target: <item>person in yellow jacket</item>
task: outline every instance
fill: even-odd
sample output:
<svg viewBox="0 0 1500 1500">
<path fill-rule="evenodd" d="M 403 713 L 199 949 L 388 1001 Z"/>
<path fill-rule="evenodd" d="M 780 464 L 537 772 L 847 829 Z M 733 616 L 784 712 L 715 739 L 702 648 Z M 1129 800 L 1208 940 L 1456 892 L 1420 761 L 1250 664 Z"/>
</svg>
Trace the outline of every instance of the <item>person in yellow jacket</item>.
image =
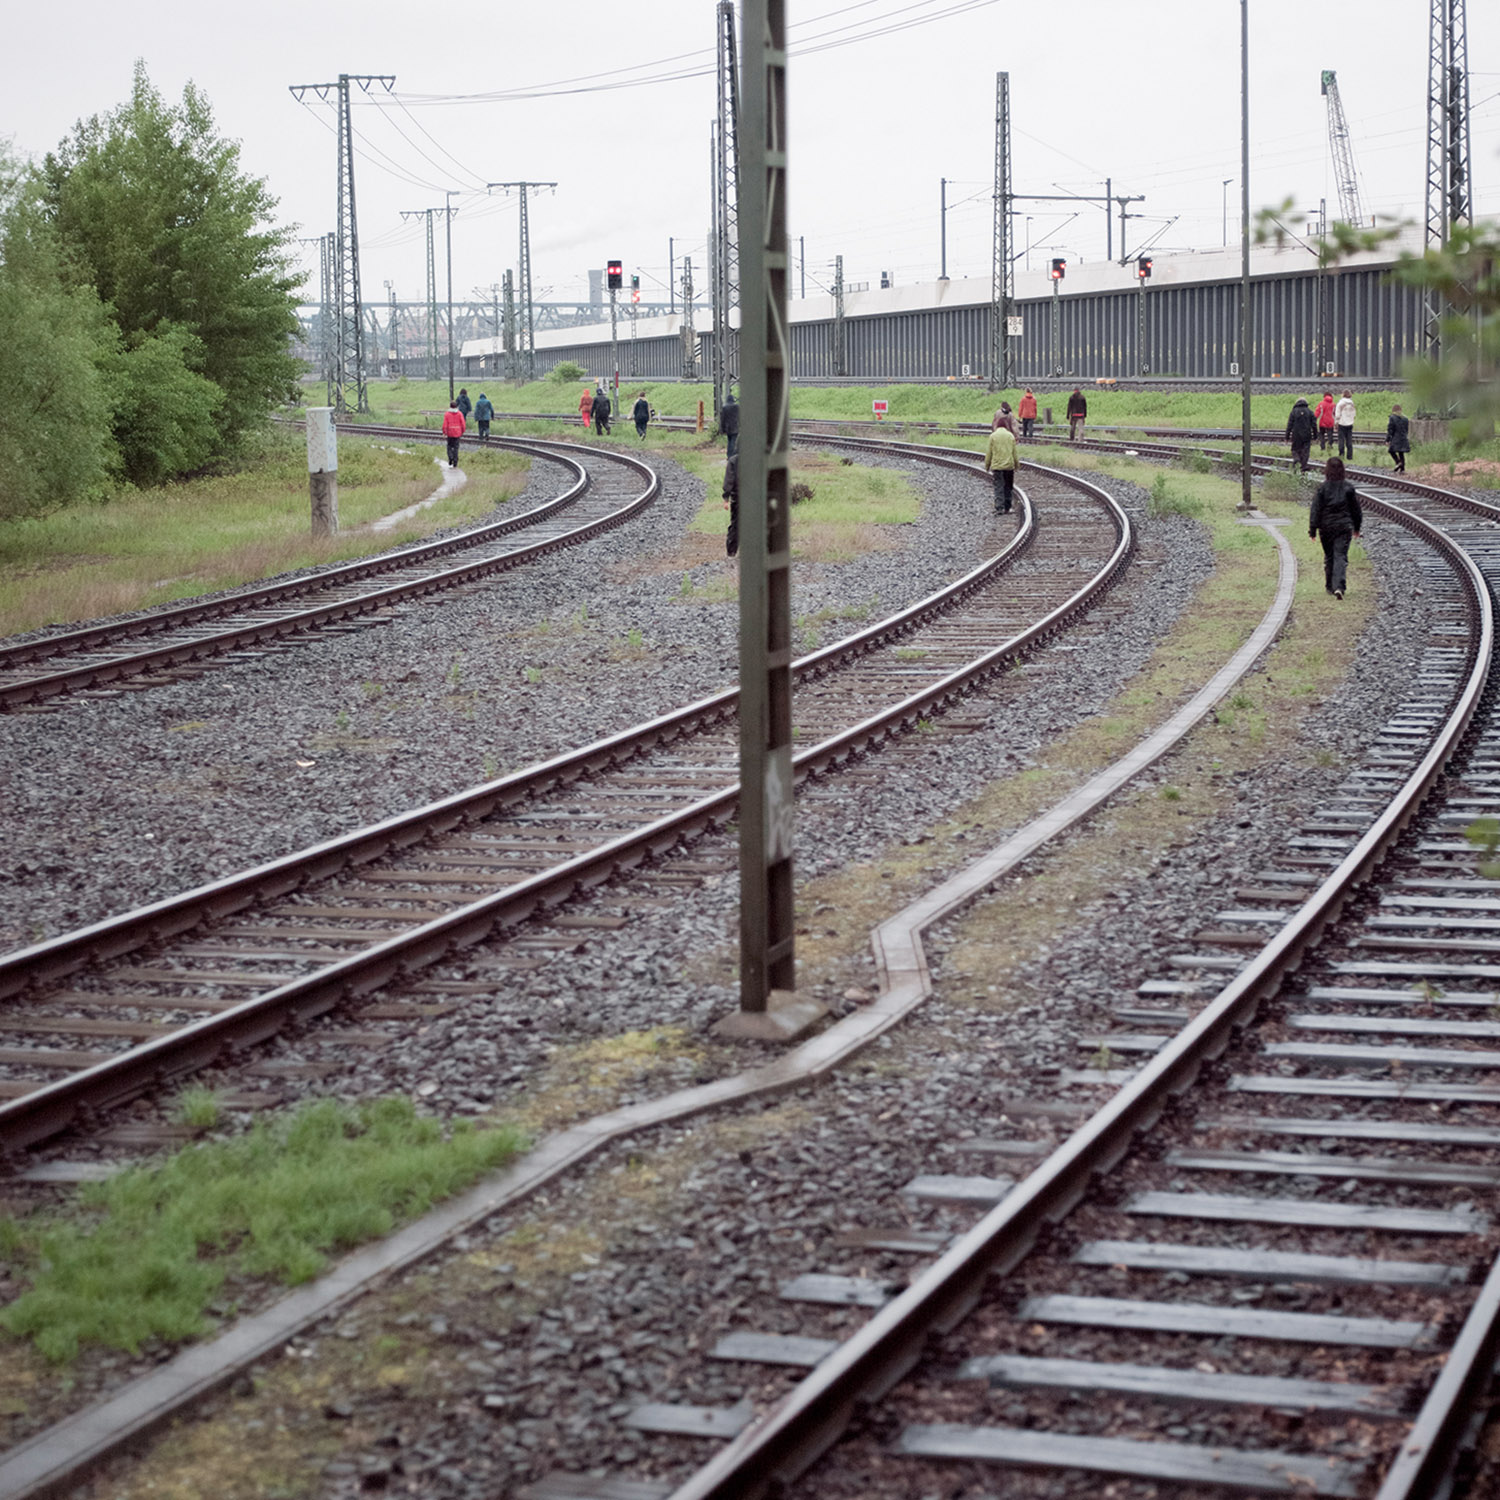
<svg viewBox="0 0 1500 1500">
<path fill-rule="evenodd" d="M 994 508 L 997 515 L 1010 513 L 1017 463 L 1017 441 L 1015 435 L 1008 427 L 1002 425 L 994 428 L 990 436 L 985 458 L 985 469 L 992 473 L 994 489 Z"/>
</svg>

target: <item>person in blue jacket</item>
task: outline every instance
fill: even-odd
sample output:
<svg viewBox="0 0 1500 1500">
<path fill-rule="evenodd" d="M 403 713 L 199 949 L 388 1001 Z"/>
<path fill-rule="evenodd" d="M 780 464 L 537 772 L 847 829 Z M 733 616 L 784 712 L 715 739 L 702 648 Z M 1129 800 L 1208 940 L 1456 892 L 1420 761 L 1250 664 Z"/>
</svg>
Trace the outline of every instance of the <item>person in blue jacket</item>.
<svg viewBox="0 0 1500 1500">
<path fill-rule="evenodd" d="M 482 443 L 488 440 L 490 424 L 494 415 L 494 409 L 486 394 L 481 392 L 473 411 L 479 438 Z"/>
</svg>

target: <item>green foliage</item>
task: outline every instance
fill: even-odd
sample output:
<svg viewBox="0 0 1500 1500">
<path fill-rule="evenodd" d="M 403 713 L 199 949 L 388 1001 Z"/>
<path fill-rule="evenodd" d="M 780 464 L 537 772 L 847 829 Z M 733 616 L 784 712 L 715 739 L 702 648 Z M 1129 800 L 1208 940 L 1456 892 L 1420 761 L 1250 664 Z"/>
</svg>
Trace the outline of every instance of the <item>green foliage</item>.
<svg viewBox="0 0 1500 1500">
<path fill-rule="evenodd" d="M 804 482 L 795 482 L 790 486 L 789 498 L 790 504 L 797 504 L 813 498 L 814 492 L 812 486 Z"/>
<path fill-rule="evenodd" d="M 183 1090 L 176 1100 L 172 1115 L 178 1123 L 195 1130 L 205 1131 L 216 1128 L 221 1118 L 221 1106 L 217 1093 L 212 1089 L 199 1085 L 193 1085 Z"/>
<path fill-rule="evenodd" d="M 1203 511 L 1203 501 L 1194 495 L 1185 494 L 1171 485 L 1165 473 L 1158 473 L 1154 478 L 1147 508 L 1148 516 L 1153 519 L 1168 515 L 1180 515 L 1188 517 L 1198 517 Z"/>
<path fill-rule="evenodd" d="M 1495 437 L 1500 421 L 1500 277 L 1500 229 L 1491 226 L 1456 225 L 1443 248 L 1426 252 L 1422 257 L 1404 256 L 1397 269 L 1398 279 L 1435 291 L 1449 310 L 1440 321 L 1441 361 L 1409 361 L 1405 372 L 1422 408 L 1452 414 L 1451 436 L 1457 448 L 1476 446 Z"/>
<path fill-rule="evenodd" d="M 1297 471 L 1276 469 L 1265 475 L 1262 481 L 1263 492 L 1268 499 L 1276 501 L 1307 503 L 1312 488 L 1304 477 Z"/>
<path fill-rule="evenodd" d="M 222 388 L 196 370 L 202 359 L 201 343 L 193 333 L 175 324 L 163 323 L 155 334 L 136 334 L 101 360 L 112 396 L 113 426 L 122 477 L 141 487 L 204 468 L 219 447 L 219 421 L 226 399 Z"/>
<path fill-rule="evenodd" d="M 582 366 L 573 361 L 564 360 L 555 365 L 545 378 L 556 384 L 565 385 L 579 382 L 585 377 L 586 373 Z"/>
<path fill-rule="evenodd" d="M 277 1121 L 259 1121 L 245 1137 L 180 1150 L 158 1166 L 133 1168 L 80 1194 L 85 1216 L 0 1226 L 0 1251 L 30 1288 L 0 1313 L 0 1326 L 13 1336 L 29 1338 L 50 1360 L 68 1360 L 86 1343 L 136 1352 L 146 1339 L 183 1340 L 206 1332 L 205 1310 L 228 1275 L 260 1277 L 297 1285 L 319 1274 L 329 1255 L 374 1238 L 470 1184 L 481 1172 L 511 1157 L 522 1142 L 509 1130 L 482 1131 L 460 1121 L 445 1140 L 440 1122 L 417 1115 L 409 1100 L 389 1097 L 354 1109 L 331 1100 L 315 1102 Z"/>
<path fill-rule="evenodd" d="M 238 145 L 219 135 L 207 98 L 190 83 L 178 104 L 170 106 L 151 84 L 142 63 L 137 61 L 131 99 L 111 113 L 81 121 L 40 168 L 44 207 L 73 274 L 92 285 L 109 308 L 131 352 L 158 338 L 166 342 L 146 360 L 159 405 L 146 430 L 160 438 L 171 409 L 183 410 L 185 434 L 176 440 L 179 452 L 191 453 L 202 441 L 205 393 L 170 370 L 167 349 L 176 349 L 186 367 L 222 391 L 216 447 L 224 449 L 293 391 L 300 369 L 288 350 L 296 326 L 292 296 L 299 282 L 289 273 L 287 229 L 268 227 L 275 203 L 263 183 L 240 170 Z"/>
</svg>

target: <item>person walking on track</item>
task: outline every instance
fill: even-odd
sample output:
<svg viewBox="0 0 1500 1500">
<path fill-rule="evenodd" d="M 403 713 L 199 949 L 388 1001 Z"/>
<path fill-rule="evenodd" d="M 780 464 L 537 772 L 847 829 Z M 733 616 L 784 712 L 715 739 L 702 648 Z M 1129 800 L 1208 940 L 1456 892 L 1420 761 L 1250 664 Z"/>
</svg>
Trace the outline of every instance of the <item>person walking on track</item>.
<svg viewBox="0 0 1500 1500">
<path fill-rule="evenodd" d="M 1320 401 L 1314 410 L 1317 419 L 1320 451 L 1325 452 L 1335 436 L 1336 409 L 1332 391 L 1325 391 Z"/>
<path fill-rule="evenodd" d="M 1353 444 L 1352 435 L 1356 417 L 1355 404 L 1349 390 L 1344 390 L 1335 408 L 1335 422 L 1338 445 L 1338 456 L 1343 459 L 1353 461 Z"/>
<path fill-rule="evenodd" d="M 581 419 L 586 431 L 589 430 L 592 412 L 593 393 L 586 385 L 579 399 L 578 407 Z"/>
<path fill-rule="evenodd" d="M 726 535 L 726 555 L 731 558 L 737 555 L 739 540 L 739 507 L 738 456 L 737 452 L 727 456 L 723 480 L 722 494 L 724 506 L 729 512 L 729 520 Z"/>
<path fill-rule="evenodd" d="M 633 418 L 639 438 L 644 439 L 650 420 L 650 406 L 645 391 L 641 391 L 633 406 Z"/>
<path fill-rule="evenodd" d="M 1012 507 L 1013 488 L 1017 463 L 1017 440 L 1013 431 L 1001 423 L 992 429 L 985 457 L 985 469 L 992 473 L 994 490 L 994 510 L 997 515 L 1008 514 Z"/>
<path fill-rule="evenodd" d="M 1004 426 L 1015 436 L 1019 437 L 1019 430 L 1016 419 L 1008 402 L 1002 401 L 999 407 L 994 414 L 992 421 L 992 430 L 999 427 Z"/>
<path fill-rule="evenodd" d="M 1087 402 L 1080 389 L 1076 387 L 1069 399 L 1066 412 L 1070 428 L 1070 441 L 1076 441 L 1085 426 L 1087 415 Z"/>
<path fill-rule="evenodd" d="M 486 394 L 482 391 L 474 407 L 474 415 L 478 436 L 482 444 L 488 442 L 490 424 L 494 415 L 494 409 Z"/>
<path fill-rule="evenodd" d="M 442 426 L 442 430 L 447 441 L 447 458 L 450 467 L 457 467 L 460 440 L 466 429 L 465 419 L 456 399 L 444 415 Z"/>
<path fill-rule="evenodd" d="M 1292 466 L 1305 474 L 1310 468 L 1310 451 L 1312 442 L 1317 430 L 1317 423 L 1313 412 L 1304 398 L 1299 397 L 1294 404 L 1287 422 L 1285 435 L 1291 447 Z"/>
<path fill-rule="evenodd" d="M 731 389 L 720 409 L 718 431 L 727 438 L 727 456 L 737 455 L 738 449 L 740 421 L 740 408 L 735 392 Z"/>
<path fill-rule="evenodd" d="M 1033 434 L 1034 424 L 1037 417 L 1038 407 L 1037 401 L 1031 389 L 1027 388 L 1019 403 L 1018 412 L 1021 422 L 1021 436 L 1026 439 L 1030 439 Z"/>
<path fill-rule="evenodd" d="M 596 389 L 592 402 L 592 414 L 596 431 L 601 435 L 609 434 L 610 429 L 611 407 L 610 399 L 602 385 Z"/>
<path fill-rule="evenodd" d="M 1402 412 L 1401 405 L 1393 405 L 1387 428 L 1387 440 L 1388 450 L 1394 462 L 1395 472 L 1405 473 L 1405 455 L 1412 449 L 1409 434 L 1409 420 Z"/>
<path fill-rule="evenodd" d="M 1325 465 L 1325 477 L 1312 499 L 1309 523 L 1309 538 L 1320 538 L 1325 556 L 1325 590 L 1341 601 L 1346 592 L 1348 552 L 1351 539 L 1359 537 L 1362 526 L 1362 508 L 1356 492 L 1345 476 L 1345 465 L 1341 458 L 1333 457 Z"/>
<path fill-rule="evenodd" d="M 467 422 L 472 410 L 472 404 L 468 395 L 466 388 L 460 388 L 455 404 Z"/>
</svg>

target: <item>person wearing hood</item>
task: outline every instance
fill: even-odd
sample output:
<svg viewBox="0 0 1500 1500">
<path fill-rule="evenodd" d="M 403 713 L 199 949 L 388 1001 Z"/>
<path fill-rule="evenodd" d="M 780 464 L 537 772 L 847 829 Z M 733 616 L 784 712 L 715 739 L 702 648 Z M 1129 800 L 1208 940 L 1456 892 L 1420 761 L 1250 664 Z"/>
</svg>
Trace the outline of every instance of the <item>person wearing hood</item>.
<svg viewBox="0 0 1500 1500">
<path fill-rule="evenodd" d="M 1003 426 L 1019 439 L 1020 434 L 1010 403 L 1002 401 L 992 420 L 992 430 Z"/>
<path fill-rule="evenodd" d="M 1314 410 L 1317 420 L 1320 451 L 1326 452 L 1335 435 L 1335 402 L 1332 392 L 1325 390 L 1320 401 Z"/>
<path fill-rule="evenodd" d="M 457 467 L 460 442 L 466 427 L 465 419 L 456 399 L 444 415 L 442 426 L 443 433 L 446 439 L 448 463 L 450 467 Z"/>
<path fill-rule="evenodd" d="M 593 402 L 593 392 L 586 384 L 579 398 L 578 407 L 581 419 L 586 431 L 590 428 Z"/>
<path fill-rule="evenodd" d="M 1309 456 L 1312 442 L 1317 432 L 1317 419 L 1305 398 L 1297 398 L 1287 421 L 1285 436 L 1290 445 L 1292 466 L 1307 474 L 1310 468 Z"/>
<path fill-rule="evenodd" d="M 610 399 L 602 385 L 596 389 L 592 402 L 591 409 L 596 433 L 603 435 L 609 433 L 612 412 Z"/>
<path fill-rule="evenodd" d="M 1388 450 L 1394 463 L 1396 473 L 1405 473 L 1405 455 L 1412 449 L 1409 434 L 1409 420 L 1402 412 L 1401 405 L 1393 405 L 1391 414 L 1388 420 L 1387 437 Z"/>
<path fill-rule="evenodd" d="M 473 413 L 479 438 L 482 443 L 487 443 L 490 425 L 494 415 L 494 409 L 486 394 L 482 392 L 474 406 Z"/>
<path fill-rule="evenodd" d="M 1325 559 L 1325 590 L 1341 601 L 1346 591 L 1348 551 L 1351 540 L 1360 536 L 1363 516 L 1359 498 L 1345 476 L 1345 466 L 1342 459 L 1335 457 L 1326 462 L 1324 479 L 1310 503 L 1309 538 L 1321 538 Z"/>
<path fill-rule="evenodd" d="M 645 391 L 641 391 L 636 400 L 633 407 L 633 418 L 639 438 L 643 439 L 646 435 L 651 415 L 649 402 Z"/>
<path fill-rule="evenodd" d="M 721 407 L 719 415 L 718 433 L 727 437 L 727 456 L 737 455 L 740 425 L 740 408 L 735 392 L 730 389 Z"/>
<path fill-rule="evenodd" d="M 1013 429 L 998 420 L 991 433 L 985 457 L 985 469 L 993 475 L 994 511 L 997 516 L 1009 513 L 1012 507 L 1014 482 L 1017 464 L 1017 439 Z"/>
<path fill-rule="evenodd" d="M 466 388 L 460 388 L 457 399 L 455 404 L 464 417 L 466 422 L 472 411 L 472 404 L 468 395 Z"/>
</svg>

